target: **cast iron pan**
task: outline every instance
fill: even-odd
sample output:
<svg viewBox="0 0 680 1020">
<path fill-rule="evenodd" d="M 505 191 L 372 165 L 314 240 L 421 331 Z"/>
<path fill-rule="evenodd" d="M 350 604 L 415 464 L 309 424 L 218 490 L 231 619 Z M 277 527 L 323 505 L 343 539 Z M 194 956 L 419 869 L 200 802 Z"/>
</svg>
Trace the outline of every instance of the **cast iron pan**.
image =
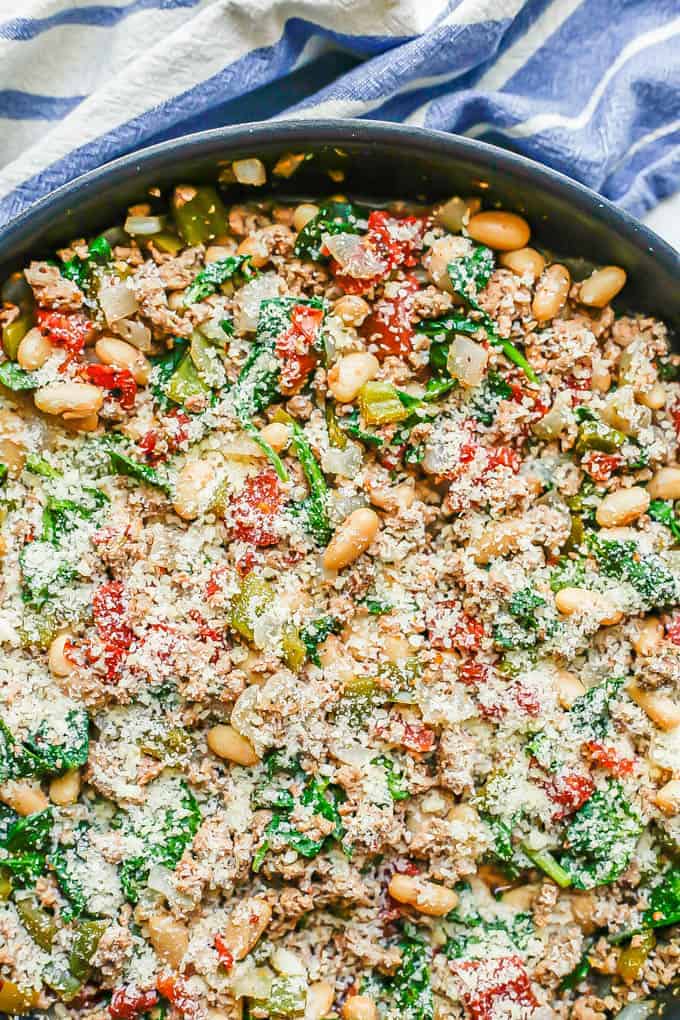
<svg viewBox="0 0 680 1020">
<path fill-rule="evenodd" d="M 673 330 L 676 349 L 680 350 L 680 255 L 656 234 L 600 196 L 563 175 L 516 154 L 479 142 L 438 132 L 370 121 L 298 121 L 260 123 L 207 131 L 172 140 L 120 158 L 60 188 L 0 230 L 0 281 L 30 258 L 44 256 L 75 237 L 92 234 L 121 222 L 128 204 L 149 200 L 148 189 L 157 185 L 165 195 L 174 183 L 215 181 L 221 168 L 235 159 L 256 156 L 264 161 L 270 173 L 262 194 L 278 193 L 283 196 L 322 197 L 341 192 L 382 201 L 392 198 L 430 201 L 455 195 L 479 195 L 487 207 L 497 204 L 525 215 L 532 227 L 532 242 L 567 257 L 573 269 L 584 276 L 590 263 L 623 265 L 629 278 L 619 310 L 644 312 L 664 320 Z M 277 178 L 270 171 L 284 153 L 310 153 L 291 179 Z M 660 997 L 654 1016 L 680 1020 L 680 1006 L 671 989 Z M 228 202 L 253 197 L 259 190 L 231 185 L 225 191 Z"/>
</svg>

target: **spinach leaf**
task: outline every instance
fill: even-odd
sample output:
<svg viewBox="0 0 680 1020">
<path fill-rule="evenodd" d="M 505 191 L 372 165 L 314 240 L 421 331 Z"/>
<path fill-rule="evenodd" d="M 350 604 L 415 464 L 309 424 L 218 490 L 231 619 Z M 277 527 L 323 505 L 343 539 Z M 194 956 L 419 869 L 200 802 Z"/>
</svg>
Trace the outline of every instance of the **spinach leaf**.
<svg viewBox="0 0 680 1020">
<path fill-rule="evenodd" d="M 318 646 L 324 642 L 329 635 L 339 633 L 342 628 L 342 622 L 334 617 L 327 615 L 308 624 L 301 630 L 300 637 L 307 650 L 308 658 L 315 665 L 321 668 L 321 662 L 318 653 Z"/>
<path fill-rule="evenodd" d="M 173 348 L 163 354 L 150 358 L 153 366 L 150 383 L 150 389 L 162 409 L 171 406 L 166 393 L 168 384 L 188 349 L 188 341 L 178 338 L 173 339 Z"/>
<path fill-rule="evenodd" d="M 43 509 L 42 530 L 42 541 L 59 546 L 63 537 L 77 528 L 79 520 L 90 520 L 97 511 L 110 502 L 105 493 L 97 488 L 83 488 L 83 501 L 79 502 L 69 499 L 59 499 L 49 496 Z"/>
<path fill-rule="evenodd" d="M 531 913 L 519 913 L 510 920 L 497 919 L 486 922 L 478 913 L 472 917 L 472 930 L 461 932 L 448 938 L 442 950 L 448 959 L 470 956 L 470 949 L 474 949 L 474 955 L 479 956 L 484 954 L 484 945 L 493 945 L 497 933 L 502 932 L 517 949 L 524 951 L 534 933 L 534 926 Z M 469 924 L 470 919 L 466 918 L 461 922 Z"/>
<path fill-rule="evenodd" d="M 34 454 L 29 454 L 26 460 L 25 467 L 28 471 L 39 476 L 51 479 L 61 477 L 61 472 L 51 466 L 47 460 Z"/>
<path fill-rule="evenodd" d="M 252 278 L 256 274 L 250 266 L 250 256 L 230 256 L 223 259 L 207 264 L 185 291 L 183 297 L 183 301 L 185 306 L 200 302 L 215 293 L 222 284 L 238 275 L 245 280 Z"/>
<path fill-rule="evenodd" d="M 650 905 L 643 915 L 643 920 L 646 928 L 655 928 L 662 927 L 672 924 L 680 923 L 680 868 L 675 867 L 668 870 L 660 882 L 653 890 L 650 897 Z"/>
<path fill-rule="evenodd" d="M 302 429 L 297 423 L 293 423 L 293 447 L 298 457 L 309 487 L 309 495 L 301 502 L 300 507 L 306 519 L 308 530 L 318 544 L 326 546 L 330 540 L 333 531 L 328 514 L 328 487 L 322 471 L 314 455 Z"/>
<path fill-rule="evenodd" d="M 656 499 L 651 501 L 648 510 L 649 516 L 654 520 L 666 526 L 671 532 L 676 541 L 680 541 L 680 521 L 676 514 L 673 502 L 669 500 Z"/>
<path fill-rule="evenodd" d="M 429 968 L 430 953 L 427 944 L 412 925 L 404 925 L 404 935 L 399 944 L 401 952 L 401 964 L 391 983 L 397 1005 L 403 1020 L 434 1020 L 434 1007 Z"/>
<path fill-rule="evenodd" d="M 52 808 L 48 808 L 43 811 L 24 817 L 16 817 L 6 825 L 0 839 L 0 847 L 9 854 L 0 860 L 0 865 L 11 873 L 13 887 L 31 887 L 45 873 L 47 865 L 46 855 L 52 842 L 53 814 Z"/>
<path fill-rule="evenodd" d="M 356 234 L 365 231 L 365 222 L 361 211 L 351 203 L 346 201 L 329 200 L 321 205 L 318 214 L 309 221 L 297 235 L 294 252 L 298 258 L 316 261 L 325 261 L 322 251 L 324 234 L 352 233 Z"/>
<path fill-rule="evenodd" d="M 607 736 L 610 726 L 610 706 L 612 702 L 618 695 L 624 684 L 624 678 L 609 678 L 603 682 L 591 688 L 573 702 L 569 711 L 569 717 L 575 729 L 581 733 L 584 740 L 602 740 Z"/>
<path fill-rule="evenodd" d="M 50 856 L 49 860 L 62 894 L 69 900 L 70 908 L 66 913 L 66 920 L 75 917 L 80 917 L 87 909 L 87 900 L 81 884 L 69 868 L 67 855 L 65 847 L 59 846 Z"/>
<path fill-rule="evenodd" d="M 592 551 L 602 574 L 616 580 L 630 583 L 642 598 L 648 609 L 672 607 L 680 600 L 680 585 L 672 572 L 657 554 L 641 554 L 635 541 L 602 540 L 593 534 L 590 541 Z"/>
<path fill-rule="evenodd" d="M 576 888 L 588 889 L 615 881 L 625 870 L 633 856 L 643 825 L 640 819 L 626 799 L 620 782 L 611 779 L 605 789 L 596 791 L 574 815 L 566 831 L 564 844 L 567 849 L 560 862 L 562 868 L 566 870 Z"/>
<path fill-rule="evenodd" d="M 109 449 L 109 455 L 112 469 L 115 473 L 127 476 L 159 489 L 168 495 L 172 495 L 173 487 L 169 480 L 154 468 L 138 461 L 114 449 Z"/>
<path fill-rule="evenodd" d="M 34 389 L 38 386 L 38 376 L 36 372 L 30 372 L 23 369 L 15 362 L 9 361 L 5 361 L 0 366 L 0 384 L 13 391 L 17 392 Z"/>
<path fill-rule="evenodd" d="M 553 592 L 557 592 L 566 587 L 583 587 L 585 580 L 585 558 L 562 555 L 559 559 L 550 576 L 550 587 Z"/>
<path fill-rule="evenodd" d="M 76 566 L 55 554 L 53 543 L 36 540 L 25 545 L 18 556 L 22 577 L 21 597 L 23 602 L 32 609 L 38 611 L 63 588 L 79 575 Z"/>
<path fill-rule="evenodd" d="M 81 290 L 86 291 L 89 284 L 93 269 L 98 264 L 106 264 L 112 260 L 113 254 L 109 243 L 104 236 L 99 236 L 92 241 L 88 247 L 88 255 L 84 259 L 76 255 L 71 259 L 59 266 L 61 275 L 75 283 Z"/>
<path fill-rule="evenodd" d="M 89 749 L 89 721 L 87 713 L 84 709 L 70 709 L 66 716 L 70 734 L 63 743 L 54 743 L 49 737 L 49 727 L 44 720 L 34 732 L 21 743 L 17 743 L 7 726 L 0 720 L 0 783 L 9 779 L 56 774 L 78 767 L 86 763 Z"/>
<path fill-rule="evenodd" d="M 397 766 L 393 759 L 384 754 L 372 759 L 371 764 L 379 765 L 385 770 L 388 791 L 393 801 L 400 801 L 409 798 L 410 794 L 405 785 L 405 778 L 404 774 Z"/>
<path fill-rule="evenodd" d="M 501 374 L 491 370 L 474 393 L 472 403 L 472 413 L 475 419 L 485 426 L 490 426 L 494 421 L 500 401 L 512 399 L 512 390 Z"/>
<path fill-rule="evenodd" d="M 584 953 L 579 962 L 570 973 L 565 976 L 560 983 L 559 990 L 561 992 L 569 991 L 575 989 L 589 974 L 592 966 L 588 957 L 588 952 Z"/>
</svg>

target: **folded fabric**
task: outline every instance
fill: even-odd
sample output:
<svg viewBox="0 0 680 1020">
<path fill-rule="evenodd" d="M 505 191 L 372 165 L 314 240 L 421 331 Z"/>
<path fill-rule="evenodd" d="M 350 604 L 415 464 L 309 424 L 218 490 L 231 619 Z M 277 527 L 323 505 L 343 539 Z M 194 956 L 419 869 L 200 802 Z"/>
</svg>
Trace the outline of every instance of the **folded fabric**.
<svg viewBox="0 0 680 1020">
<path fill-rule="evenodd" d="M 115 157 L 163 139 L 204 128 L 272 117 L 355 117 L 396 121 L 460 133 L 512 148 L 563 171 L 639 215 L 680 186 L 680 16 L 676 0 L 303 0 L 23 0 L 20 14 L 0 22 L 0 115 L 3 119 L 3 143 L 0 155 L 0 223 L 6 222 L 59 185 Z"/>
</svg>

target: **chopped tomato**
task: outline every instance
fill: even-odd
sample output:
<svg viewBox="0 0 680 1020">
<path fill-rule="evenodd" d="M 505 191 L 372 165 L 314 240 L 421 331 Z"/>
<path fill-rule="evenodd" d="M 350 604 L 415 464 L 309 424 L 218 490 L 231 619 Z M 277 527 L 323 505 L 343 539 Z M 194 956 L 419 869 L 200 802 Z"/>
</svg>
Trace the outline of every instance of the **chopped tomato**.
<svg viewBox="0 0 680 1020">
<path fill-rule="evenodd" d="M 116 369 L 109 365 L 91 364 L 86 367 L 85 373 L 89 381 L 111 392 L 114 398 L 118 400 L 122 408 L 131 409 L 134 405 L 137 392 L 137 385 L 131 372 L 126 369 Z"/>
<path fill-rule="evenodd" d="M 471 441 L 467 441 L 462 444 L 459 450 L 459 460 L 461 464 L 466 464 L 472 462 L 476 456 L 480 448 L 478 443 Z"/>
<path fill-rule="evenodd" d="M 46 309 L 37 309 L 36 314 L 37 328 L 52 344 L 65 348 L 72 356 L 83 351 L 86 342 L 92 334 L 94 327 L 92 322 L 81 312 L 59 312 Z"/>
<path fill-rule="evenodd" d="M 521 464 L 521 457 L 517 451 L 509 447 L 498 447 L 488 450 L 488 460 L 486 470 L 491 470 L 499 466 L 509 467 L 515 473 L 519 472 Z"/>
<path fill-rule="evenodd" d="M 595 785 L 590 775 L 577 773 L 567 773 L 552 777 L 548 792 L 551 799 L 561 806 L 554 816 L 557 820 L 572 814 L 590 799 L 595 789 Z"/>
<path fill-rule="evenodd" d="M 680 614 L 676 614 L 666 622 L 666 636 L 674 645 L 680 645 Z"/>
<path fill-rule="evenodd" d="M 540 714 L 540 703 L 534 691 L 525 686 L 519 682 L 511 686 L 511 692 L 513 699 L 519 708 L 529 716 L 536 717 Z"/>
<path fill-rule="evenodd" d="M 433 749 L 435 742 L 435 733 L 420 723 L 406 723 L 402 740 L 403 746 L 410 750 L 420 753 L 427 753 Z"/>
<path fill-rule="evenodd" d="M 629 775 L 633 772 L 635 765 L 635 760 L 623 757 L 618 754 L 614 748 L 605 745 L 598 741 L 589 741 L 584 745 L 584 749 L 595 764 L 605 769 L 617 777 L 621 777 Z"/>
<path fill-rule="evenodd" d="M 588 451 L 581 460 L 581 466 L 590 476 L 595 481 L 600 482 L 604 482 L 608 481 L 612 474 L 621 467 L 623 460 L 620 454 L 609 454 L 593 451 Z"/>
<path fill-rule="evenodd" d="M 367 241 L 379 257 L 387 263 L 390 271 L 402 266 L 413 267 L 417 262 L 416 253 L 421 251 L 423 244 L 423 235 L 428 221 L 420 217 L 412 216 L 396 217 L 385 210 L 374 210 L 369 214 Z"/>
<path fill-rule="evenodd" d="M 323 310 L 302 305 L 297 305 L 292 309 L 290 326 L 286 332 L 275 341 L 276 354 L 281 364 L 279 386 L 282 393 L 288 395 L 295 393 L 301 387 L 317 364 L 317 355 L 314 347 L 323 317 Z"/>
<path fill-rule="evenodd" d="M 143 991 L 133 985 L 117 988 L 113 993 L 108 1009 L 110 1017 L 114 1020 L 136 1020 L 141 1015 L 154 1007 L 158 1002 L 158 994 L 154 989 Z"/>
<path fill-rule="evenodd" d="M 460 997 L 470 1020 L 495 1020 L 500 1017 L 516 1017 L 521 1020 L 530 1016 L 537 1004 L 524 963 L 518 955 L 463 961 L 452 961 L 451 968 L 459 976 L 461 984 Z"/>
<path fill-rule="evenodd" d="M 186 983 L 181 979 L 173 975 L 166 975 L 159 976 L 156 983 L 157 991 L 185 1017 L 195 1017 L 198 1013 L 198 1005 L 187 989 Z"/>
<path fill-rule="evenodd" d="M 123 659 L 131 646 L 134 635 L 128 621 L 128 607 L 123 584 L 119 581 L 112 581 L 101 586 L 94 592 L 92 601 L 94 622 L 99 636 L 104 644 L 104 654 L 108 679 L 113 680 L 117 679 Z"/>
<path fill-rule="evenodd" d="M 282 502 L 282 492 L 277 478 L 273 470 L 267 470 L 254 477 L 248 478 L 243 488 L 230 503 L 230 510 L 232 527 L 237 538 L 259 547 L 271 546 L 277 543 L 279 539 L 276 527 L 276 518 Z"/>
<path fill-rule="evenodd" d="M 463 611 L 454 600 L 445 600 L 434 604 L 428 621 L 431 646 L 439 650 L 455 650 L 459 652 L 473 652 L 478 650 L 485 633 L 483 623 Z"/>
<path fill-rule="evenodd" d="M 374 304 L 373 310 L 364 321 L 359 330 L 362 336 L 376 350 L 376 354 L 380 359 L 391 355 L 404 357 L 411 352 L 414 333 L 410 319 L 413 295 L 418 289 L 418 282 L 410 278 L 402 283 L 398 296 L 391 298 L 384 298 Z"/>
<path fill-rule="evenodd" d="M 190 419 L 186 413 L 177 408 L 169 411 L 162 424 L 162 429 L 152 429 L 143 435 L 138 442 L 138 446 L 146 458 L 152 465 L 166 459 L 168 455 L 176 451 L 189 436 L 189 429 Z"/>
<path fill-rule="evenodd" d="M 477 685 L 487 681 L 489 674 L 489 667 L 485 664 L 469 660 L 461 664 L 458 671 L 458 680 L 466 685 Z"/>
<path fill-rule="evenodd" d="M 233 965 L 234 961 L 233 953 L 225 941 L 222 935 L 218 933 L 215 937 L 214 941 L 214 945 L 220 958 L 220 963 L 225 969 L 230 970 Z"/>
</svg>

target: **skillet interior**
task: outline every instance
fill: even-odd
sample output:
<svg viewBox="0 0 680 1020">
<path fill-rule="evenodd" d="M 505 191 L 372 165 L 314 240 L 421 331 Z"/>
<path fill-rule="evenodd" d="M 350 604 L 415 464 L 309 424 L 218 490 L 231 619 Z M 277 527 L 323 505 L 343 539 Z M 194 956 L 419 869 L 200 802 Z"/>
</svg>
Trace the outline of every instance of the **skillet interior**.
<svg viewBox="0 0 680 1020">
<path fill-rule="evenodd" d="M 639 311 L 660 317 L 673 329 L 675 349 L 680 349 L 680 256 L 657 235 L 601 197 L 564 176 L 520 156 L 483 143 L 431 131 L 366 121 L 285 121 L 213 130 L 166 142 L 112 162 L 64 186 L 0 231 L 0 278 L 18 267 L 26 257 L 43 254 L 77 236 L 94 233 L 119 222 L 127 204 L 148 199 L 148 189 L 156 184 L 162 189 L 181 181 L 213 181 L 224 164 L 236 158 L 258 155 L 271 168 L 282 154 L 304 152 L 313 154 L 289 180 L 272 176 L 261 192 L 321 196 L 340 191 L 382 199 L 401 198 L 432 200 L 456 194 L 479 194 L 487 205 L 497 203 L 524 214 L 531 223 L 535 242 L 569 257 L 624 266 L 629 278 L 622 310 Z M 256 189 L 228 188 L 228 201 L 255 197 Z M 342 180 L 332 180 L 328 170 L 342 170 Z"/>
</svg>

